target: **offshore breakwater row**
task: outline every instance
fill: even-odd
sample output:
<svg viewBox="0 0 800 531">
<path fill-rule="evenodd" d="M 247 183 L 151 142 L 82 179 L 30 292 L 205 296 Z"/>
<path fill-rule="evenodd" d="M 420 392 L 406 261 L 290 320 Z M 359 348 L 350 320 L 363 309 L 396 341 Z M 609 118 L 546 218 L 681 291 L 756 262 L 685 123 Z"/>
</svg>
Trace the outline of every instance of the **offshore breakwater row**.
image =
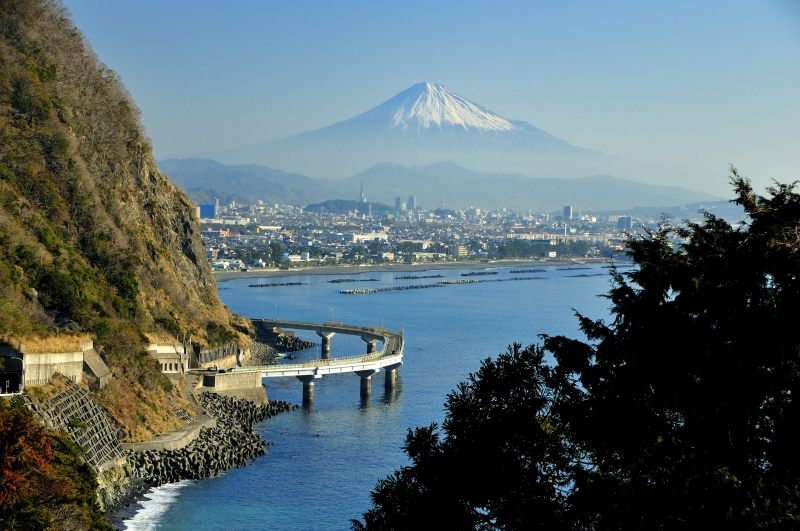
<svg viewBox="0 0 800 531">
<path fill-rule="evenodd" d="M 340 290 L 340 294 L 353 295 L 376 293 L 392 291 L 400 291 L 416 289 L 423 289 L 443 287 L 450 285 L 473 284 L 489 282 L 523 281 L 532 280 L 544 280 L 546 277 L 514 277 L 505 279 L 486 279 L 482 280 L 468 279 L 442 281 L 432 284 L 405 286 L 381 288 Z"/>
<path fill-rule="evenodd" d="M 257 405 L 247 400 L 203 392 L 197 399 L 209 415 L 216 418 L 216 428 L 202 428 L 198 437 L 184 448 L 172 450 L 129 452 L 128 459 L 133 468 L 133 476 L 141 479 L 154 486 L 175 482 L 185 479 L 201 479 L 208 478 L 235 467 L 246 466 L 247 462 L 267 453 L 266 447 L 270 444 L 252 429 L 254 424 L 298 407 L 283 401 L 272 401 L 265 405 Z"/>
<path fill-rule="evenodd" d="M 393 291 L 400 291 L 420 289 L 425 289 L 441 287 L 445 285 L 441 283 L 435 283 L 437 284 L 415 285 L 381 288 L 355 289 L 345 290 L 341 290 L 339 294 L 360 294 L 375 293 Z"/>
<path fill-rule="evenodd" d="M 256 284 L 248 285 L 249 288 L 261 288 L 269 287 L 292 286 L 299 286 L 308 285 L 307 283 L 297 282 L 290 282 L 286 283 L 274 283 Z"/>
</svg>

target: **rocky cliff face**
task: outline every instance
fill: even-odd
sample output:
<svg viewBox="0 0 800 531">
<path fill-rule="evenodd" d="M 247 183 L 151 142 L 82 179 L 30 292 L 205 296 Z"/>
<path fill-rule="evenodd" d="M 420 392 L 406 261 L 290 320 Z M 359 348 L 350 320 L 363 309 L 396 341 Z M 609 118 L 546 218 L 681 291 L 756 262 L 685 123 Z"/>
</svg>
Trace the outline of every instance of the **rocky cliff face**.
<svg viewBox="0 0 800 531">
<path fill-rule="evenodd" d="M 0 334 L 14 337 L 49 332 L 66 318 L 101 336 L 123 319 L 142 332 L 169 335 L 187 331 L 203 341 L 209 326 L 217 334 L 227 327 L 229 316 L 218 300 L 191 203 L 157 169 L 135 105 L 113 71 L 100 63 L 59 2 L 48 0 L 0 1 Z"/>
<path fill-rule="evenodd" d="M 234 340 L 245 343 L 231 323 L 232 316 L 219 301 L 191 203 L 158 171 L 135 104 L 113 71 L 99 61 L 58 0 L 0 0 L 0 345 L 44 344 L 45 353 L 74 333 L 90 334 L 116 377 L 95 398 L 105 407 L 127 439 L 142 440 L 175 427 L 180 422 L 169 412 L 181 395 L 161 373 L 158 363 L 145 352 L 145 343 L 192 335 L 195 343 L 215 346 Z"/>
</svg>

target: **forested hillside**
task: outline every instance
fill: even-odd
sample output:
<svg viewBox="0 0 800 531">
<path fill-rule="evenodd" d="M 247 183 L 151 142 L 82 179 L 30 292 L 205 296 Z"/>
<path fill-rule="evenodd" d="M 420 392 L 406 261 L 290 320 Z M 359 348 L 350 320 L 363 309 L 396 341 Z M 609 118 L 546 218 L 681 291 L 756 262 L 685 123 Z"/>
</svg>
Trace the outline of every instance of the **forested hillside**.
<svg viewBox="0 0 800 531">
<path fill-rule="evenodd" d="M 93 337 L 117 377 L 99 397 L 129 434 L 164 424 L 164 390 L 171 387 L 144 349 L 147 342 L 167 339 L 180 333 L 194 336 L 194 341 L 213 346 L 237 337 L 228 311 L 220 304 L 190 201 L 159 173 L 151 153 L 151 146 L 140 123 L 138 109 L 116 74 L 99 61 L 58 0 L 0 0 L 0 341 L 16 348 L 19 344 L 56 345 L 79 333 Z"/>
</svg>

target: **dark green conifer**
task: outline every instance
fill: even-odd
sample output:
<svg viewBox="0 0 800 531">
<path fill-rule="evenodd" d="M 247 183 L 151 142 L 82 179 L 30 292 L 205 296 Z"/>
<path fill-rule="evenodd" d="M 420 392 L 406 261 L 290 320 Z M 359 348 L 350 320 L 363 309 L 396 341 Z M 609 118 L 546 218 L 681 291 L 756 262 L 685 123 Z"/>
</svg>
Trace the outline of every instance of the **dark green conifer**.
<svg viewBox="0 0 800 531">
<path fill-rule="evenodd" d="M 776 184 L 763 198 L 732 168 L 735 202 L 743 207 L 749 219 L 736 227 L 707 213 L 703 222 L 675 228 L 665 220 L 660 227 L 628 242 L 628 253 L 639 267 L 627 273 L 612 271 L 612 322 L 594 321 L 577 314 L 587 341 L 545 336 L 542 346 L 512 347 L 508 353 L 482 363 L 480 369 L 448 396 L 442 437 L 434 425 L 408 432 L 405 450 L 412 462 L 378 484 L 372 494 L 373 506 L 354 529 L 389 530 L 435 527 L 449 529 L 684 529 L 688 528 L 789 529 L 800 527 L 800 461 L 797 457 L 800 431 L 800 325 L 800 198 L 791 185 Z M 545 352 L 551 353 L 556 363 L 546 364 Z M 673 235 L 683 241 L 673 247 Z"/>
</svg>

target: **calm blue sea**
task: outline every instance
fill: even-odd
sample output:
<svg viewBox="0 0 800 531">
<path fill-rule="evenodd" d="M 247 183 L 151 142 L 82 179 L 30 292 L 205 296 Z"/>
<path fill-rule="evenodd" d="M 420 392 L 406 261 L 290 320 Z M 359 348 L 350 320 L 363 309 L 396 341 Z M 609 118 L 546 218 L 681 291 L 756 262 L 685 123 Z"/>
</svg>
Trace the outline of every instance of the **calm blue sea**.
<svg viewBox="0 0 800 531">
<path fill-rule="evenodd" d="M 498 282 L 352 296 L 339 294 L 340 289 L 381 287 L 461 279 L 460 271 L 431 271 L 417 275 L 443 274 L 444 279 L 401 281 L 392 278 L 409 273 L 363 273 L 346 278 L 378 278 L 380 282 L 329 284 L 328 280 L 344 277 L 315 275 L 261 280 L 256 282 L 305 282 L 306 286 L 248 288 L 253 279 L 220 283 L 220 299 L 236 313 L 253 318 L 277 318 L 307 321 L 335 320 L 357 325 L 381 325 L 404 332 L 406 338 L 405 361 L 400 370 L 398 387 L 391 393 L 384 392 L 383 373 L 375 375 L 370 400 L 360 400 L 358 376 L 350 374 L 327 376 L 317 381 L 313 408 L 282 414 L 256 426 L 266 440 L 274 442 L 269 454 L 247 467 L 232 470 L 216 478 L 164 486 L 149 493 L 143 509 L 127 524 L 130 530 L 316 530 L 349 529 L 349 522 L 369 507 L 369 494 L 376 482 L 407 462 L 401 449 L 407 428 L 442 421 L 447 393 L 478 368 L 481 360 L 504 352 L 513 341 L 526 345 L 538 341 L 538 334 L 579 336 L 574 310 L 590 317 L 607 319 L 609 302 L 599 296 L 610 289 L 608 270 L 595 265 L 590 269 L 567 271 L 548 266 L 546 273 L 513 275 L 503 268 L 496 277 L 466 277 L 479 279 L 539 276 L 542 280 Z M 300 403 L 303 385 L 294 378 L 267 380 L 268 398 Z M 358 337 L 337 335 L 332 338 L 332 356 L 345 356 L 366 352 L 366 344 Z M 299 354 L 299 360 L 319 357 L 318 349 Z M 316 334 L 299 332 L 298 336 L 319 343 Z"/>
</svg>

